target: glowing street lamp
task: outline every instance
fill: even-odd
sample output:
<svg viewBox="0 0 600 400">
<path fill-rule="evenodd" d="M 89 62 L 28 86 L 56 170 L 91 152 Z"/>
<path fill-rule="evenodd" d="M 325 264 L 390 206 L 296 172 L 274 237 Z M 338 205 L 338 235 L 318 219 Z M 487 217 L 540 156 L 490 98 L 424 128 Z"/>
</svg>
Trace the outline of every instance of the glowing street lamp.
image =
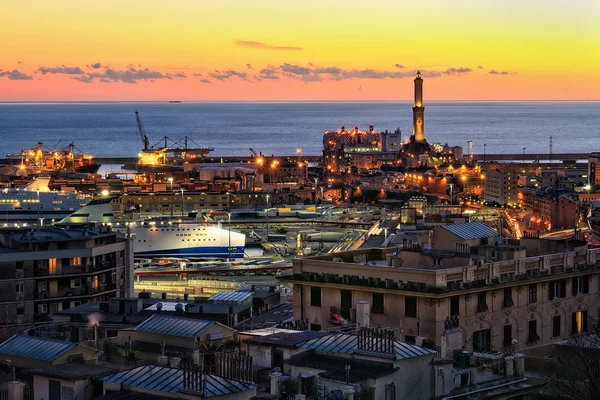
<svg viewBox="0 0 600 400">
<path fill-rule="evenodd" d="M 173 217 L 173 202 L 172 198 L 173 194 L 173 177 L 169 177 L 168 180 L 170 184 L 171 193 L 169 199 L 170 199 L 169 204 L 170 202 L 170 215 L 172 219 Z"/>
</svg>

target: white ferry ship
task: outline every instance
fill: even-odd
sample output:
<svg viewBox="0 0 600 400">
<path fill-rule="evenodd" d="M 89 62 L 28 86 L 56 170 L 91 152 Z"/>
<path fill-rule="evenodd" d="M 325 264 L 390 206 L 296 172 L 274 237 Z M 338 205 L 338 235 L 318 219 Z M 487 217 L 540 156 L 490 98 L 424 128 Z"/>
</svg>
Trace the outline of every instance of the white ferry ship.
<svg viewBox="0 0 600 400">
<path fill-rule="evenodd" d="M 50 190 L 48 186 L 50 178 L 44 177 L 39 178 L 20 188 L 9 188 L 0 190 L 0 221 L 23 221 L 38 220 L 41 218 L 48 220 L 54 219 L 59 220 L 73 213 L 90 202 L 91 197 L 72 192 L 54 191 Z"/>
<path fill-rule="evenodd" d="M 179 220 L 159 219 L 117 222 L 112 211 L 109 198 L 95 200 L 66 218 L 60 221 L 58 225 L 73 225 L 91 223 L 107 225 L 116 230 L 124 232 L 129 228 L 133 238 L 135 258 L 177 257 L 190 258 L 244 258 L 245 235 L 237 232 L 227 230 L 214 225 L 195 223 L 179 222 Z"/>
</svg>

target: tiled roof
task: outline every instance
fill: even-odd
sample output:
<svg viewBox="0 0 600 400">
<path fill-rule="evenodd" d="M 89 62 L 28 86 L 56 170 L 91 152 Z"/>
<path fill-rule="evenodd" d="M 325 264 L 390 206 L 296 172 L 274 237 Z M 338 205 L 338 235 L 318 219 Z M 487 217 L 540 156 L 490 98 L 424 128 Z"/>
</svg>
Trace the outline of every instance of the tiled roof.
<svg viewBox="0 0 600 400">
<path fill-rule="evenodd" d="M 499 233 L 490 228 L 486 225 L 480 222 L 470 222 L 472 223 L 456 224 L 452 224 L 441 226 L 445 229 L 464 239 L 471 239 L 491 237 L 495 236 L 499 236 Z"/>
<path fill-rule="evenodd" d="M 5 355 L 9 355 L 45 361 L 52 361 L 68 350 L 76 346 L 76 343 L 46 338 L 22 335 L 16 335 L 3 342 L 0 346 L 0 354 Z"/>
<path fill-rule="evenodd" d="M 298 347 L 312 349 L 334 353 L 349 354 L 353 354 L 359 351 L 357 336 L 348 334 L 340 334 L 336 333 L 318 338 L 305 341 L 297 344 Z M 411 358 L 421 356 L 435 354 L 434 350 L 429 349 L 403 342 L 395 341 L 394 346 L 395 353 L 394 355 L 396 360 Z"/>
<path fill-rule="evenodd" d="M 142 366 L 102 378 L 103 381 L 137 387 L 149 390 L 175 393 L 184 389 L 183 380 L 183 370 L 174 368 L 155 366 Z M 221 377 L 211 374 L 204 374 L 206 392 L 205 397 L 219 396 L 241 392 L 252 389 L 256 386 L 248 383 Z"/>
<path fill-rule="evenodd" d="M 135 328 L 136 331 L 166 335 L 192 338 L 196 337 L 203 331 L 214 324 L 214 321 L 202 320 L 197 319 L 163 315 L 156 314 L 149 318 Z"/>
<path fill-rule="evenodd" d="M 237 292 L 219 292 L 209 298 L 208 301 L 224 301 L 241 302 L 247 299 L 254 294 L 251 292 L 241 292 L 235 291 Z"/>
</svg>

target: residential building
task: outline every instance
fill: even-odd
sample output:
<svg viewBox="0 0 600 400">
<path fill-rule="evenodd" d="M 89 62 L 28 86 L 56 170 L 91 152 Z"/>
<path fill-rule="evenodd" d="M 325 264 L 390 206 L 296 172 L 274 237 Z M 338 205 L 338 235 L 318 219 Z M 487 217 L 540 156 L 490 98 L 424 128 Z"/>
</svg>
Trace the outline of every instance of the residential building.
<svg viewBox="0 0 600 400">
<path fill-rule="evenodd" d="M 47 322 L 50 314 L 91 301 L 107 300 L 122 293 L 129 293 L 133 291 L 131 273 L 132 257 L 127 241 L 123 235 L 106 229 L 40 227 L 0 232 L 0 318 L 2 326 L 6 328 L 3 338 L 32 327 L 38 323 Z"/>
<path fill-rule="evenodd" d="M 551 187 L 544 190 L 538 190 L 534 188 L 519 188 L 519 202 L 525 207 L 532 210 L 533 214 L 531 222 L 533 227 L 538 227 L 549 230 L 572 229 L 577 227 L 579 206 L 576 196 L 563 190 L 555 190 Z"/>
<path fill-rule="evenodd" d="M 560 338 L 586 331 L 589 318 L 598 314 L 600 307 L 596 294 L 600 288 L 600 249 L 587 247 L 586 243 L 557 241 L 527 237 L 510 244 L 489 243 L 457 243 L 454 251 L 443 243 L 438 250 L 434 232 L 434 246 L 428 250 L 416 245 L 399 248 L 366 249 L 295 259 L 292 276 L 281 278 L 294 284 L 294 319 L 307 320 L 311 330 L 320 330 L 346 324 L 373 325 L 394 329 L 397 338 L 408 342 L 423 341 L 439 346 L 445 326 L 450 319 L 459 317 L 462 336 L 459 347 L 471 351 L 501 350 L 509 346 L 516 339 L 516 350 L 548 344 Z M 438 228 L 444 235 L 452 235 L 451 231 Z M 474 232 L 482 228 L 475 224 Z"/>
</svg>

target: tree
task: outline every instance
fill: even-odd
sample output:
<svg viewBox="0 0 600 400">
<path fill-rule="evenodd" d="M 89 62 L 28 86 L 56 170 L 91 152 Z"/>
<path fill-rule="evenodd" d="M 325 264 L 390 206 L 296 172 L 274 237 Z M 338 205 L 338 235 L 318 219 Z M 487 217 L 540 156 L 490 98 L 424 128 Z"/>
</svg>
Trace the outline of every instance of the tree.
<svg viewBox="0 0 600 400">
<path fill-rule="evenodd" d="M 555 343 L 555 347 L 546 375 L 550 390 L 554 389 L 565 398 L 581 400 L 593 400 L 600 399 L 600 328 L 598 323 L 594 323 L 591 329 L 586 333 L 574 336 L 568 339 Z"/>
</svg>

